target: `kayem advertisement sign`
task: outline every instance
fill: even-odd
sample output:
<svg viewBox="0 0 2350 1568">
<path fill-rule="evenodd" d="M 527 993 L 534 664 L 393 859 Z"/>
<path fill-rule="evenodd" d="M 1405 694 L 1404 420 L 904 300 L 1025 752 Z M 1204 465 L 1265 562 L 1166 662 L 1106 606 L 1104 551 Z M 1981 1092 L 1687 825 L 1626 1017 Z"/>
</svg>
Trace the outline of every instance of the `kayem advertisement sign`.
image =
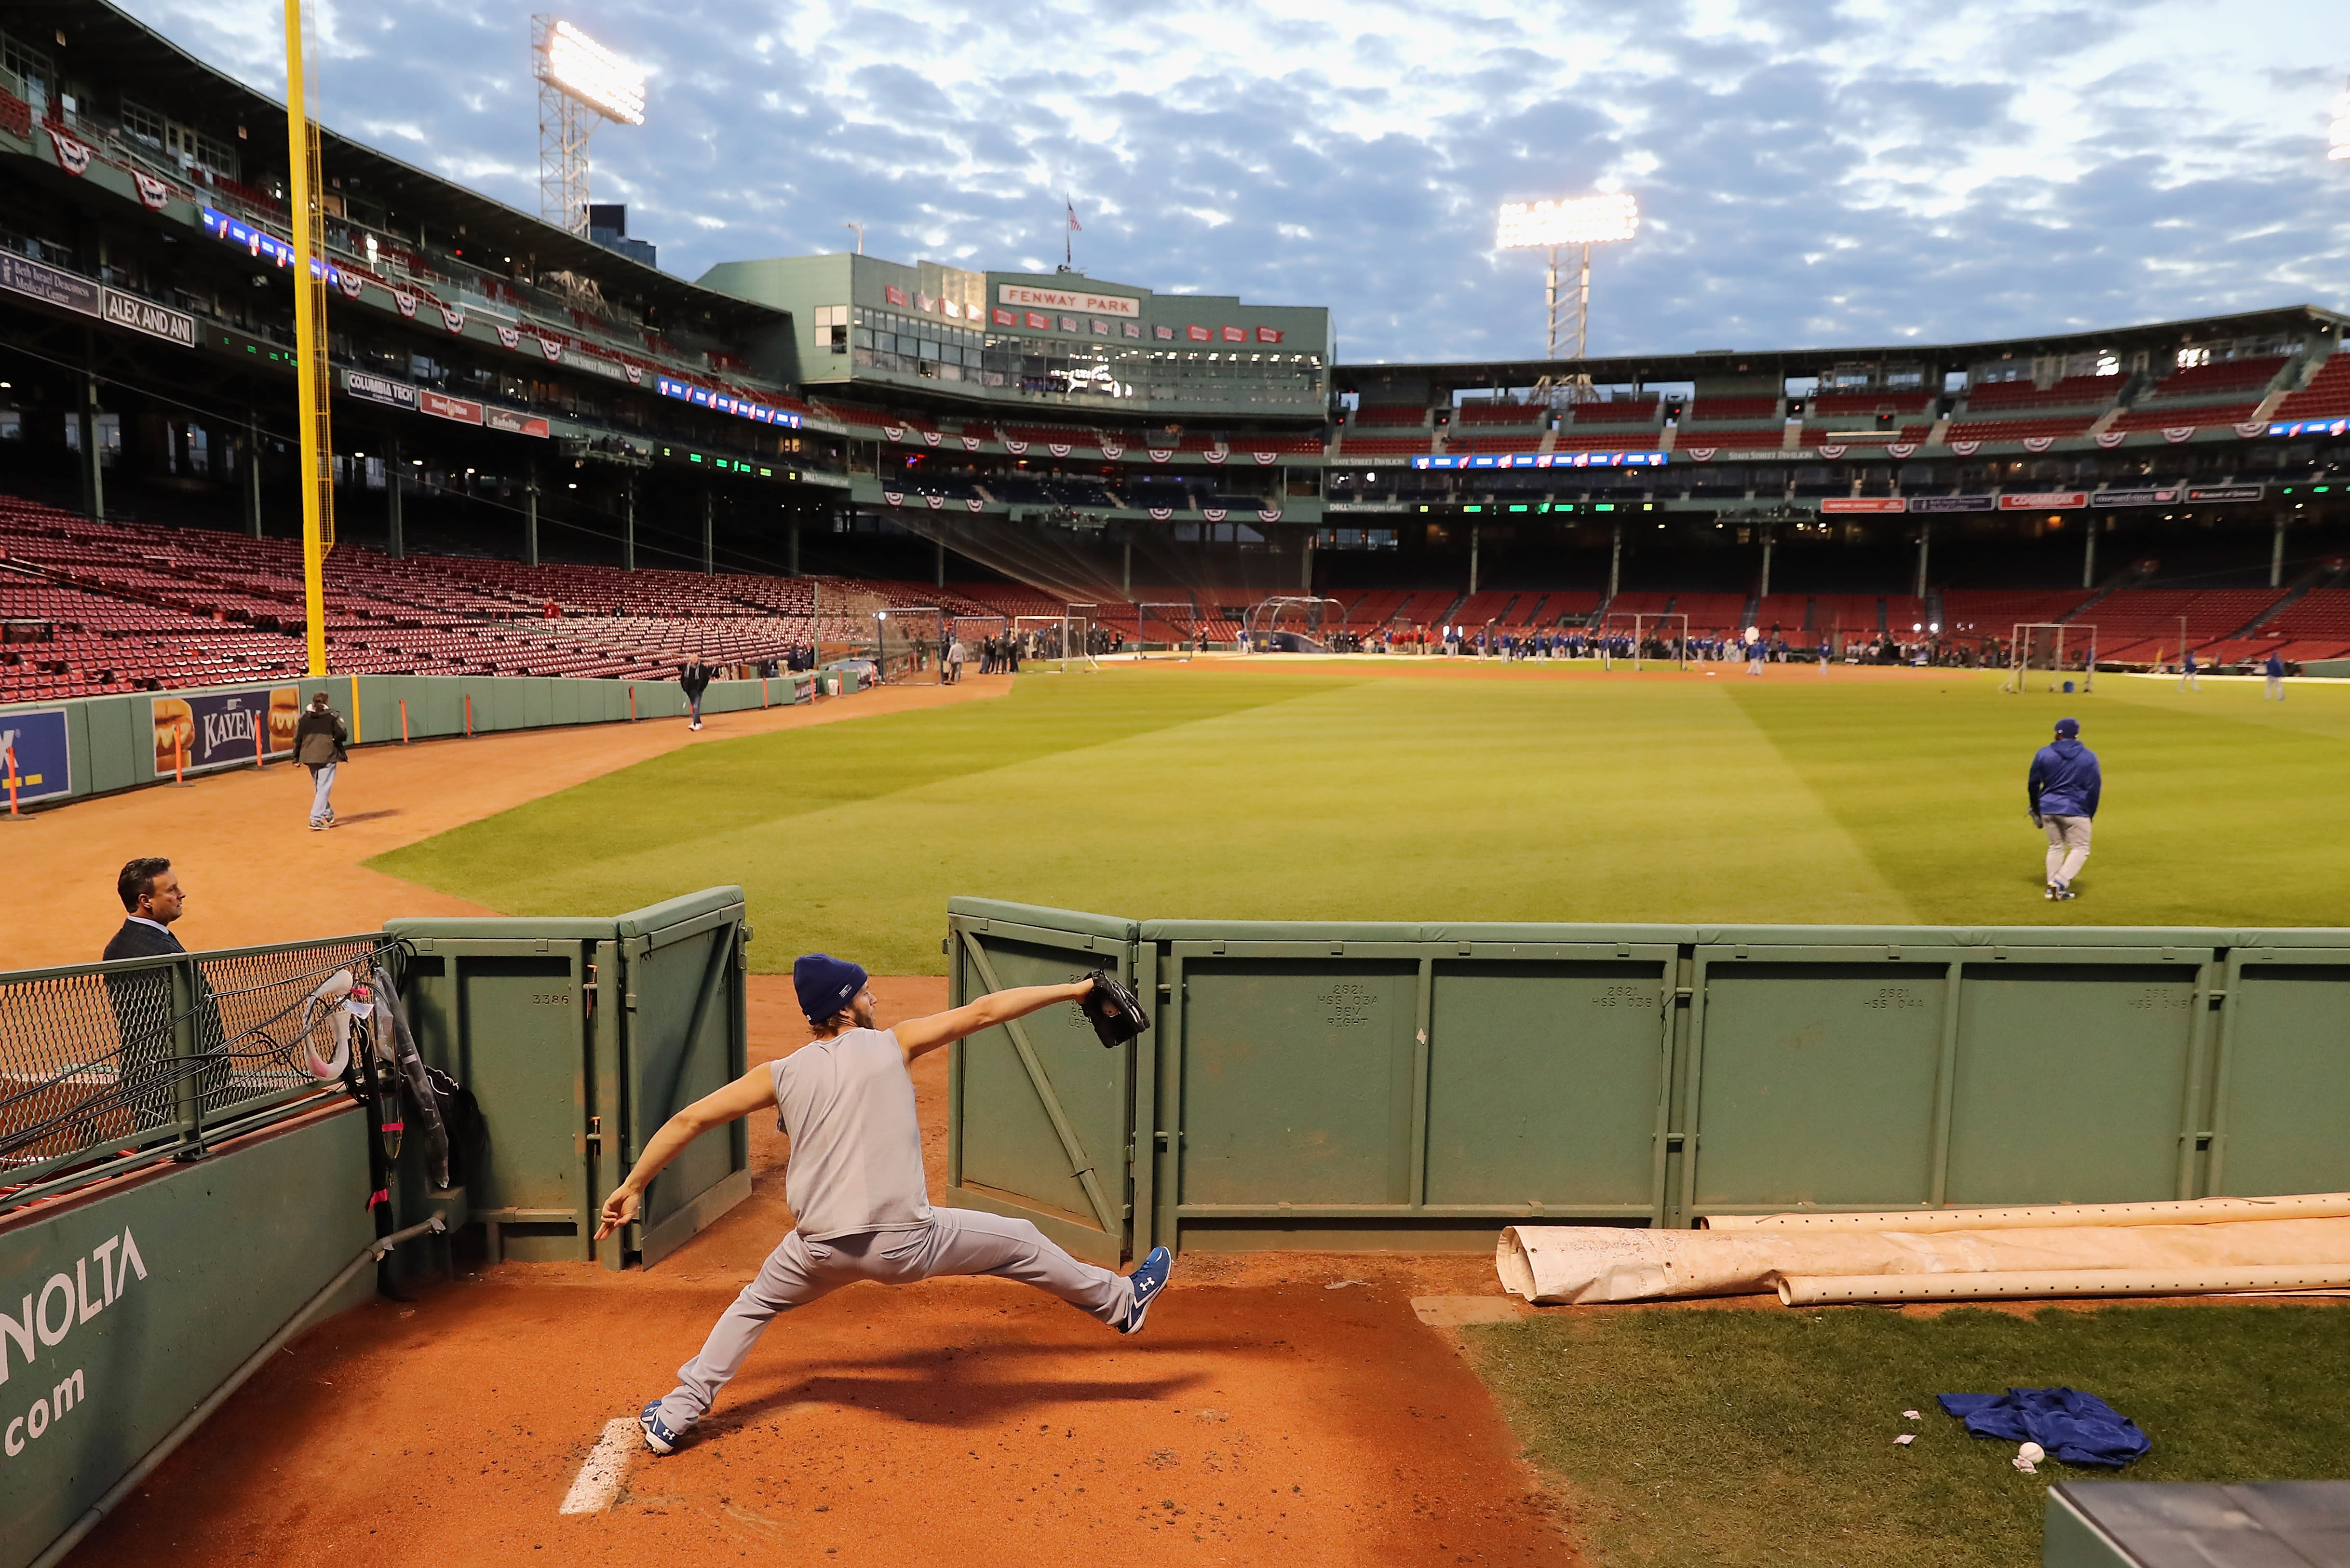
<svg viewBox="0 0 2350 1568">
<path fill-rule="evenodd" d="M 66 711 L 51 709 L 0 713 L 0 753 L 12 753 L 16 800 L 22 805 L 70 794 L 70 763 Z M 9 757 L 0 754 L 0 810 L 6 809 L 5 776 L 11 772 Z"/>
<path fill-rule="evenodd" d="M 299 695 L 296 686 L 285 686 L 153 698 L 151 703 L 155 773 L 160 777 L 209 771 L 254 762 L 256 754 L 256 734 L 262 734 L 266 754 L 272 760 L 291 756 L 299 713 Z"/>
</svg>

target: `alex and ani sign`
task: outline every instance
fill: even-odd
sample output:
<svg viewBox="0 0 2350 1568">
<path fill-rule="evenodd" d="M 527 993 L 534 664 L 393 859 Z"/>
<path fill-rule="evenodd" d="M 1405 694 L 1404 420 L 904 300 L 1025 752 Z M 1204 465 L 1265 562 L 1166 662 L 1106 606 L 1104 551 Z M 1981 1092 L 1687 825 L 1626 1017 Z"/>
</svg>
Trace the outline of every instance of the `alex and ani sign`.
<svg viewBox="0 0 2350 1568">
<path fill-rule="evenodd" d="M 102 319 L 184 347 L 195 346 L 195 324 L 191 315 L 14 254 L 0 253 L 0 289 L 34 298 L 50 306 Z"/>
</svg>

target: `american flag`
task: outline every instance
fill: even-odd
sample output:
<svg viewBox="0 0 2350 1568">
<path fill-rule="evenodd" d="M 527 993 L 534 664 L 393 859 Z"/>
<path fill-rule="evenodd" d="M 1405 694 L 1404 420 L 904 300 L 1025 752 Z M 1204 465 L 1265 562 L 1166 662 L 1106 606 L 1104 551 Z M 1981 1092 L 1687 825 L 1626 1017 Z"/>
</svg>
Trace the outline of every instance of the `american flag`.
<svg viewBox="0 0 2350 1568">
<path fill-rule="evenodd" d="M 1074 210 L 1073 204 L 1065 197 L 1065 204 L 1067 213 L 1067 226 L 1071 232 L 1082 232 L 1082 227 Z"/>
</svg>

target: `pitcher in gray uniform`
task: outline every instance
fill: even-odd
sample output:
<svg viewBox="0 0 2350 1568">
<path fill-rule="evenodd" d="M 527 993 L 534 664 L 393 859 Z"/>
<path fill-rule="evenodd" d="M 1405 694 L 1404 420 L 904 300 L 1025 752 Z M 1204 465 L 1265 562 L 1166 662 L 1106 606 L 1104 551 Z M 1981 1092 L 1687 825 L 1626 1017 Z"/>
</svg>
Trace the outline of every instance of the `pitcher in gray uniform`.
<svg viewBox="0 0 2350 1568">
<path fill-rule="evenodd" d="M 655 1453 L 671 1454 L 735 1375 L 775 1315 L 859 1280 L 905 1284 L 941 1275 L 997 1275 L 1044 1289 L 1127 1334 L 1138 1332 L 1172 1270 L 1170 1252 L 1159 1247 L 1127 1276 L 1076 1261 L 1026 1221 L 929 1204 L 910 1064 L 917 1057 L 983 1029 L 1086 996 L 1093 981 L 1004 990 L 944 1012 L 878 1031 L 865 970 L 844 961 L 815 953 L 795 961 L 795 991 L 815 1033 L 810 1044 L 717 1091 L 669 1118 L 603 1207 L 597 1238 L 603 1241 L 639 1215 L 644 1192 L 657 1174 L 702 1133 L 773 1106 L 790 1141 L 786 1196 L 798 1222 L 714 1326 L 699 1354 L 680 1369 L 680 1386 L 639 1413 L 646 1443 Z"/>
</svg>

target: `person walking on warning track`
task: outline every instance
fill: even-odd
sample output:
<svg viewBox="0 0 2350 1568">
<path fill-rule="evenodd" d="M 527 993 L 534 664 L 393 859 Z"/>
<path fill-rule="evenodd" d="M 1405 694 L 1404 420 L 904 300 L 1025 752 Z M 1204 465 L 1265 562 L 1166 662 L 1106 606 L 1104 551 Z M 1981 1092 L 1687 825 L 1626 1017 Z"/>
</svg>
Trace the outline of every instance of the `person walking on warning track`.
<svg viewBox="0 0 2350 1568">
<path fill-rule="evenodd" d="M 1088 1002 L 1101 984 L 1127 1009 L 1133 999 L 1100 978 L 996 992 L 951 1011 L 879 1030 L 864 969 L 819 952 L 795 961 L 795 992 L 815 1033 L 809 1044 L 741 1078 L 669 1118 L 600 1211 L 599 1241 L 639 1216 L 644 1192 L 657 1173 L 702 1133 L 772 1106 L 790 1143 L 785 1194 L 798 1222 L 721 1318 L 671 1393 L 642 1407 L 639 1422 L 649 1449 L 671 1454 L 734 1376 L 775 1316 L 859 1280 L 901 1284 L 948 1275 L 993 1275 L 1035 1285 L 1128 1334 L 1138 1333 L 1172 1271 L 1169 1250 L 1158 1247 L 1127 1276 L 1074 1260 L 1025 1220 L 929 1204 L 910 1064 L 917 1057 L 986 1028 L 1059 1004 Z"/>
<path fill-rule="evenodd" d="M 2264 700 L 2281 701 L 2284 700 L 2283 681 L 2285 668 L 2280 654 L 2272 649 L 2266 658 L 2263 668 L 2265 679 Z"/>
<path fill-rule="evenodd" d="M 347 760 L 348 733 L 341 717 L 330 708 L 328 695 L 323 690 L 314 694 L 310 706 L 298 720 L 296 736 L 296 762 L 309 769 L 315 784 L 308 827 L 321 832 L 336 825 L 331 795 L 338 766 Z"/>
<path fill-rule="evenodd" d="M 690 718 L 689 730 L 697 731 L 702 729 L 702 706 L 704 691 L 717 672 L 713 667 L 695 659 L 681 668 L 679 679 L 681 689 L 689 703 Z"/>
<path fill-rule="evenodd" d="M 2031 820 L 2035 827 L 2043 829 L 2047 836 L 2045 898 L 2063 901 L 2076 897 L 2071 887 L 2090 853 L 2092 821 L 2098 808 L 2103 783 L 2097 756 L 2079 742 L 2079 722 L 2068 716 L 2055 722 L 2054 741 L 2035 753 L 2027 778 Z"/>
<path fill-rule="evenodd" d="M 2198 679 L 2198 664 L 2194 650 L 2190 648 L 2184 650 L 2180 690 L 2199 691 L 2199 682 Z"/>
</svg>

